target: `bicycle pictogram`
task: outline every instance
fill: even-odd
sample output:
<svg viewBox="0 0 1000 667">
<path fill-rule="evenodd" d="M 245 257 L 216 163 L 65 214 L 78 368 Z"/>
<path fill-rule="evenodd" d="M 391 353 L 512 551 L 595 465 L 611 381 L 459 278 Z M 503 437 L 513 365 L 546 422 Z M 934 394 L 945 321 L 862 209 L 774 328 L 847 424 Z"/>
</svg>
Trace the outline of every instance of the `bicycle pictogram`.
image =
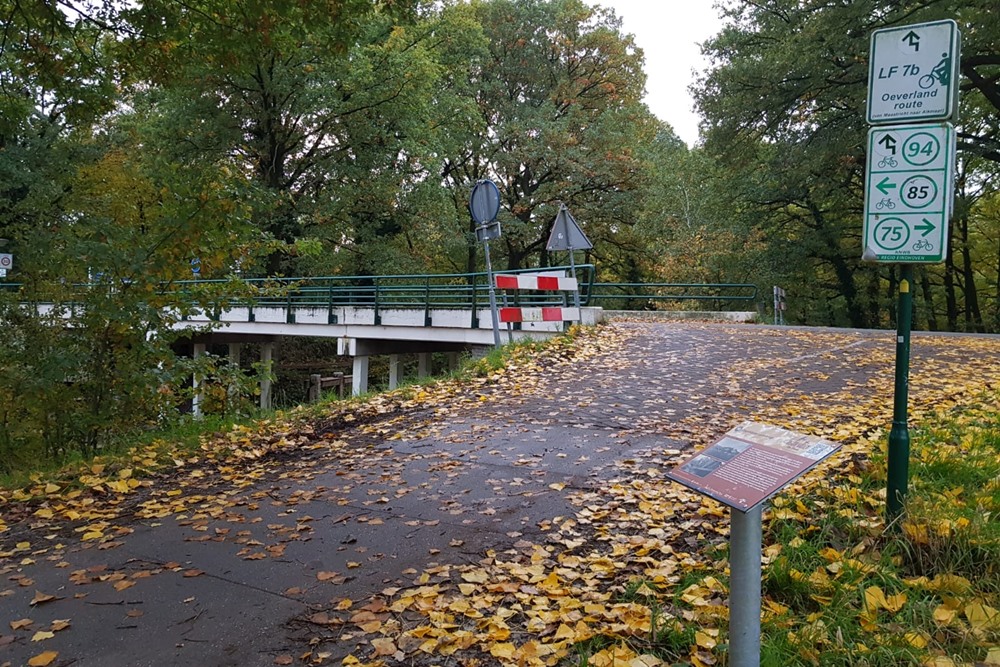
<svg viewBox="0 0 1000 667">
<path fill-rule="evenodd" d="M 942 60 L 936 65 L 932 69 L 930 73 L 923 76 L 918 80 L 919 87 L 926 90 L 932 86 L 937 82 L 945 86 L 949 85 L 951 77 L 951 62 L 948 53 L 942 53 Z"/>
<path fill-rule="evenodd" d="M 898 162 L 894 157 L 890 156 L 886 156 L 878 162 L 878 168 L 894 168 L 898 166 Z"/>
<path fill-rule="evenodd" d="M 929 251 L 933 251 L 934 247 L 932 243 L 928 240 L 921 239 L 912 244 L 912 249 L 915 251 L 925 250 Z"/>
<path fill-rule="evenodd" d="M 895 204 L 893 200 L 889 198 L 884 198 L 875 204 L 875 208 L 879 210 L 886 209 L 895 209 Z"/>
</svg>

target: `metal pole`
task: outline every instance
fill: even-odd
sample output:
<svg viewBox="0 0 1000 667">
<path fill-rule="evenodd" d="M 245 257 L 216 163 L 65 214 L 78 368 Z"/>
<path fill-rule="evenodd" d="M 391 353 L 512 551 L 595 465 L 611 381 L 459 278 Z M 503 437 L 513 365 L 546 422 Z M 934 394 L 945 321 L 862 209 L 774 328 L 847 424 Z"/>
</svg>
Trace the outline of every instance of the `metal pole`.
<svg viewBox="0 0 1000 667">
<path fill-rule="evenodd" d="M 908 385 L 911 329 L 912 321 L 912 290 L 914 272 L 912 265 L 904 264 L 901 269 L 897 315 L 897 330 L 893 420 L 889 438 L 887 484 L 887 503 L 886 516 L 888 524 L 892 522 L 901 514 L 908 485 L 908 468 L 910 453 L 910 439 L 908 431 Z"/>
<path fill-rule="evenodd" d="M 571 245 L 569 250 L 569 254 L 571 270 L 571 277 L 575 280 L 577 277 L 575 265 L 575 252 Z M 580 300 L 579 287 L 574 292 L 574 304 L 575 308 L 580 309 L 581 305 Z"/>
<path fill-rule="evenodd" d="M 508 335 L 508 342 L 513 344 L 513 328 L 511 322 L 506 322 L 506 328 Z M 508 307 L 509 305 L 508 296 L 506 292 L 503 295 L 503 307 Z"/>
<path fill-rule="evenodd" d="M 492 322 L 495 346 L 497 348 L 501 347 L 499 324 L 494 279 L 492 270 L 490 253 L 488 240 L 484 240 L 484 247 L 485 259 L 489 283 L 488 287 L 488 291 Z"/>
<path fill-rule="evenodd" d="M 734 508 L 730 510 L 731 523 L 729 564 L 730 568 L 729 620 L 729 667 L 760 667 L 761 561 L 762 522 L 761 520 L 763 503 L 744 513 Z"/>
</svg>

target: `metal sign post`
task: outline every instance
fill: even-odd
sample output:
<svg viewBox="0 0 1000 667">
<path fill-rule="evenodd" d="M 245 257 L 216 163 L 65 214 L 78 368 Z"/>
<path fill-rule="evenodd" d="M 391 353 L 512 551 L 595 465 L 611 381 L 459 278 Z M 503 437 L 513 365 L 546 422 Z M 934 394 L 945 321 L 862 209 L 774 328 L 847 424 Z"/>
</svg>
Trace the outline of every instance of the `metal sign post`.
<svg viewBox="0 0 1000 667">
<path fill-rule="evenodd" d="M 958 118 L 961 35 L 954 20 L 944 20 L 875 30 L 871 37 L 867 108 L 867 120 L 872 126 L 868 138 L 862 260 L 898 264 L 900 268 L 894 388 L 893 420 L 888 443 L 886 521 L 891 523 L 901 514 L 907 489 L 910 440 L 908 429 L 908 392 L 912 314 L 913 263 L 939 263 L 945 261 L 949 236 L 948 229 L 953 209 L 956 151 L 956 134 L 951 122 Z"/>
<path fill-rule="evenodd" d="M 477 239 L 484 244 L 484 251 L 488 280 L 488 291 L 495 347 L 499 348 L 501 344 L 499 326 L 499 320 L 494 280 L 490 254 L 489 241 L 500 237 L 500 225 L 496 220 L 500 207 L 500 197 L 498 187 L 490 180 L 479 180 L 470 194 L 469 209 L 470 213 L 477 226 L 476 231 Z"/>
<path fill-rule="evenodd" d="M 908 484 L 908 467 L 910 455 L 910 439 L 908 431 L 908 384 L 912 311 L 912 299 L 913 269 L 912 265 L 904 264 L 901 271 L 897 316 L 897 332 L 893 414 L 893 420 L 888 441 L 887 480 L 887 520 L 891 521 L 901 514 Z"/>
<path fill-rule="evenodd" d="M 774 325 L 781 325 L 785 324 L 784 313 L 786 306 L 786 300 L 785 302 L 786 293 L 784 289 L 774 285 L 773 289 Z"/>
</svg>

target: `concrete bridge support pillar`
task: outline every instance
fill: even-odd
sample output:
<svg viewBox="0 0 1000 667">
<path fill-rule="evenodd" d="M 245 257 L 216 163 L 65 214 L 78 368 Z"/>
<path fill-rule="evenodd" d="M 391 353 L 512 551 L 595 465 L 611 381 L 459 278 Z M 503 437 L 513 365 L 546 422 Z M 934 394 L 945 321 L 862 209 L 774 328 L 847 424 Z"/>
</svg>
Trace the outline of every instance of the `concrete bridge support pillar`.
<svg viewBox="0 0 1000 667">
<path fill-rule="evenodd" d="M 202 416 L 201 406 L 203 401 L 203 395 L 201 386 L 204 378 L 196 371 L 193 376 L 192 384 L 193 388 L 192 407 L 192 413 L 194 417 L 198 418 Z M 192 357 L 195 361 L 205 354 L 207 346 L 203 343 L 194 343 Z"/>
<path fill-rule="evenodd" d="M 368 391 L 369 357 L 360 355 L 353 358 L 352 385 L 352 396 L 357 396 Z"/>
<path fill-rule="evenodd" d="M 448 372 L 454 372 L 458 370 L 459 364 L 459 360 L 460 356 L 458 352 L 447 352 Z"/>
<path fill-rule="evenodd" d="M 389 389 L 392 390 L 398 388 L 400 377 L 400 355 L 396 354 L 389 354 Z"/>
<path fill-rule="evenodd" d="M 260 401 L 259 405 L 262 410 L 267 410 L 271 409 L 272 401 L 272 366 L 274 342 L 266 342 L 261 344 L 261 362 Z"/>
<path fill-rule="evenodd" d="M 418 353 L 418 377 L 422 379 L 427 377 L 431 374 L 432 358 L 431 353 Z"/>
</svg>

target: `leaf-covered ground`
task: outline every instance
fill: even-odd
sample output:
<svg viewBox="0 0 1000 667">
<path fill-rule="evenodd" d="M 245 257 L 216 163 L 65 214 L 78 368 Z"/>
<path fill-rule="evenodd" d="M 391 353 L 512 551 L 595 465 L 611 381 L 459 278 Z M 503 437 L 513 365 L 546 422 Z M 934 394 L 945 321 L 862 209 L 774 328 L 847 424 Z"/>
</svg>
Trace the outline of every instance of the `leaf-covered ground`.
<svg viewBox="0 0 1000 667">
<path fill-rule="evenodd" d="M 543 352 L 526 347 L 498 371 L 483 367 L 459 379 L 292 415 L 206 438 L 199 452 L 179 454 L 166 442 L 136 452 L 129 463 L 96 462 L 75 474 L 0 493 L 0 574 L 0 664 L 234 664 L 599 665 L 721 664 L 725 656 L 727 510 L 666 480 L 663 473 L 688 454 L 748 417 L 844 442 L 843 452 L 776 499 L 767 515 L 764 627 L 782 641 L 764 646 L 783 662 L 886 665 L 925 658 L 960 636 L 963 660 L 988 660 L 997 635 L 996 597 L 982 597 L 973 573 L 936 579 L 926 554 L 895 554 L 882 524 L 878 453 L 890 422 L 894 339 L 892 333 L 619 322 L 551 344 Z M 912 424 L 924 424 L 998 396 L 1000 341 L 995 338 L 915 336 L 911 381 Z M 988 479 L 971 513 L 928 525 L 916 511 L 901 528 L 908 544 L 933 550 L 983 514 L 997 522 Z M 894 616 L 926 613 L 944 634 L 892 632 Z M 883 576 L 881 562 L 928 560 L 924 579 Z M 957 438 L 953 451 L 973 454 L 978 441 Z M 813 548 L 817 532 L 831 536 L 826 550 Z"/>
</svg>

